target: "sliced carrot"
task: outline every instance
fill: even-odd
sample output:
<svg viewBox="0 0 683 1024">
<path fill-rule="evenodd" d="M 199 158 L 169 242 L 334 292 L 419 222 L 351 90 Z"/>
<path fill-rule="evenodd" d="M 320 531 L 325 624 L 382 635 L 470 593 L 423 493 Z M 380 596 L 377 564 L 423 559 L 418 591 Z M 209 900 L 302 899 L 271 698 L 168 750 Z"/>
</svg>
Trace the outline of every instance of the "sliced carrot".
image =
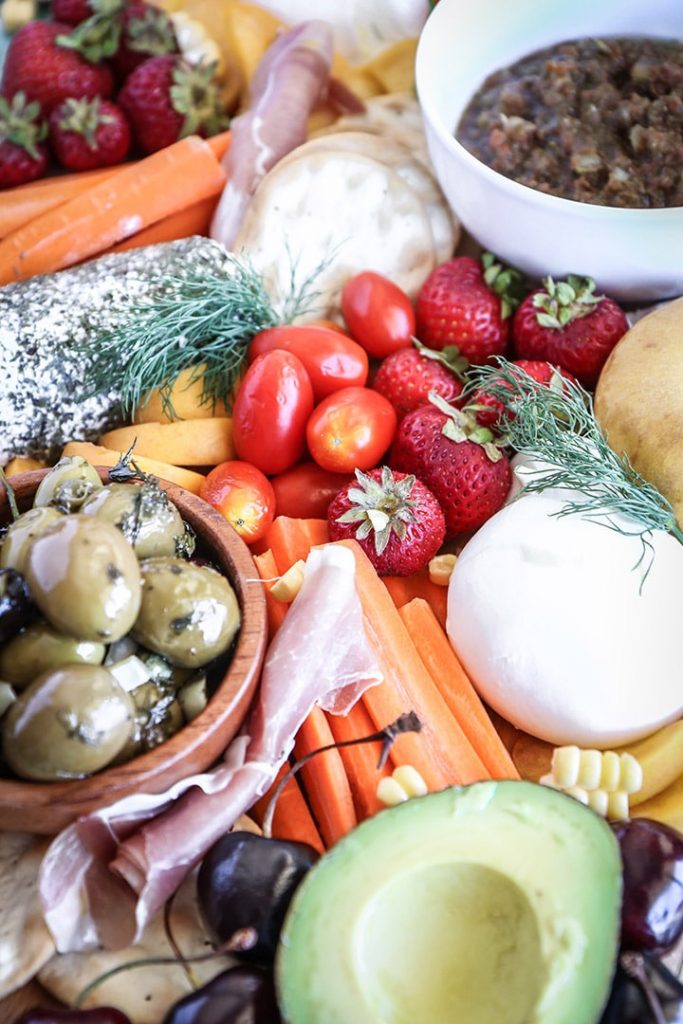
<svg viewBox="0 0 683 1024">
<path fill-rule="evenodd" d="M 353 551 L 356 564 L 356 586 L 363 609 L 366 634 L 374 650 L 385 682 L 366 690 L 364 702 L 376 726 L 381 729 L 405 712 L 415 711 L 423 724 L 422 732 L 404 734 L 395 742 L 401 761 L 410 764 L 421 773 L 430 791 L 491 778 L 427 671 L 386 588 L 366 555 L 354 540 L 336 542 Z"/>
<path fill-rule="evenodd" d="M 317 756 L 302 768 L 300 772 L 308 801 L 326 848 L 330 847 L 356 826 L 357 820 L 350 788 L 339 751 L 332 750 Z M 295 756 L 299 759 L 323 746 L 335 742 L 324 712 L 316 706 L 310 713 L 300 728 L 295 741 Z"/>
<path fill-rule="evenodd" d="M 220 161 L 228 150 L 231 140 L 231 131 L 228 130 L 206 139 L 206 141 L 211 148 L 216 158 Z"/>
<path fill-rule="evenodd" d="M 51 210 L 15 231 L 0 242 L 0 284 L 55 271 L 82 261 L 105 250 L 175 212 L 216 193 L 225 181 L 225 174 L 209 145 L 195 136 L 190 136 L 149 156 L 138 163 L 127 166 L 112 178 L 99 183 L 55 209 Z"/>
<path fill-rule="evenodd" d="M 360 744 L 339 749 L 351 790 L 356 811 L 359 821 L 375 813 L 384 806 L 377 796 L 377 786 L 381 778 L 390 775 L 391 770 L 388 765 L 380 769 L 378 764 L 382 750 L 381 742 L 370 744 Z M 340 742 L 361 739 L 377 730 L 361 698 L 351 709 L 347 715 L 327 715 L 328 722 L 335 741 Z"/>
<path fill-rule="evenodd" d="M 108 250 L 109 254 L 180 239 L 196 235 L 208 236 L 211 222 L 222 186 L 217 189 L 216 194 L 175 213 L 141 231 Z"/>
<path fill-rule="evenodd" d="M 518 779 L 519 775 L 509 753 L 494 726 L 472 684 L 461 665 L 445 633 L 429 605 L 423 599 L 417 598 L 402 606 L 399 613 L 422 660 L 439 691 L 490 775 L 493 779 Z"/>
<path fill-rule="evenodd" d="M 274 838 L 307 843 L 322 854 L 324 846 L 296 778 L 290 779 L 280 794 L 275 807 L 272 826 L 272 834 Z M 262 825 L 273 791 L 291 766 L 286 762 L 282 767 L 274 783 L 268 791 L 250 810 L 258 824 Z"/>
<path fill-rule="evenodd" d="M 269 631 L 269 638 L 272 639 L 284 619 L 287 609 L 287 605 L 275 599 L 271 593 L 271 583 L 264 583 Z M 261 579 L 268 582 L 280 575 L 272 551 L 267 550 L 260 554 L 252 556 L 256 565 Z"/>
<path fill-rule="evenodd" d="M 447 611 L 447 600 L 448 588 L 436 585 L 430 580 L 428 570 L 426 569 L 419 573 L 406 577 L 385 576 L 381 578 L 387 587 L 397 608 L 400 608 L 415 598 L 422 598 L 428 602 L 441 625 L 445 628 Z"/>
<path fill-rule="evenodd" d="M 322 519 L 297 519 L 279 516 L 274 521 L 267 532 L 265 539 L 267 546 L 271 549 L 280 573 L 284 573 L 299 559 L 306 559 L 311 548 L 329 542 L 327 521 Z"/>
<path fill-rule="evenodd" d="M 59 206 L 100 182 L 107 180 L 120 171 L 121 166 L 117 166 L 96 170 L 42 179 L 4 191 L 0 200 L 0 239 L 4 237 L 43 214 Z"/>
</svg>

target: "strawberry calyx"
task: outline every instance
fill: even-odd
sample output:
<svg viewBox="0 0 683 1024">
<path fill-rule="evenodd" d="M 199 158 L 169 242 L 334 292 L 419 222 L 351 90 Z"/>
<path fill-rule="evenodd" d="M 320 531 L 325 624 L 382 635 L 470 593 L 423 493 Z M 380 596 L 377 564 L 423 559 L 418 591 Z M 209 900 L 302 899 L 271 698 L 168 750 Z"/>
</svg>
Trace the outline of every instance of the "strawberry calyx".
<svg viewBox="0 0 683 1024">
<path fill-rule="evenodd" d="M 528 292 L 527 291 L 522 273 L 514 268 L 508 267 L 498 260 L 494 254 L 487 251 L 482 254 L 481 260 L 484 283 L 501 299 L 501 316 L 503 320 L 509 318 Z"/>
<path fill-rule="evenodd" d="M 219 85 L 215 77 L 216 63 L 202 64 L 192 64 L 180 58 L 173 69 L 170 96 L 171 103 L 175 111 L 185 119 L 180 134 L 181 138 L 201 131 L 210 136 L 224 130 L 229 123 L 229 119 L 223 111 Z"/>
<path fill-rule="evenodd" d="M 413 344 L 420 354 L 423 357 L 439 363 L 449 370 L 455 377 L 464 382 L 465 378 L 465 373 L 469 367 L 469 362 L 465 356 L 461 354 L 459 348 L 455 345 L 448 345 L 440 350 L 430 348 L 422 343 L 419 339 L 412 337 Z"/>
<path fill-rule="evenodd" d="M 355 536 L 361 542 L 374 533 L 375 552 L 380 556 L 387 547 L 393 532 L 401 541 L 406 538 L 408 525 L 416 521 L 415 506 L 411 496 L 416 480 L 415 475 L 408 475 L 398 481 L 388 465 L 381 468 L 381 480 L 376 480 L 357 469 L 354 474 L 360 487 L 351 487 L 348 492 L 348 500 L 354 506 L 335 520 L 340 524 L 359 523 Z"/>
<path fill-rule="evenodd" d="M 9 142 L 23 149 L 34 160 L 40 159 L 40 154 L 37 148 L 37 144 L 45 139 L 47 132 L 47 124 L 43 121 L 39 120 L 41 111 L 40 104 L 36 101 L 28 103 L 26 94 L 20 91 L 9 100 L 4 97 L 0 97 L 0 142 Z"/>
<path fill-rule="evenodd" d="M 135 52 L 148 54 L 150 56 L 158 56 L 175 52 L 177 48 L 177 42 L 172 23 L 164 11 L 150 6 L 143 15 L 131 18 L 126 25 L 125 34 L 125 43 L 128 49 Z"/>
<path fill-rule="evenodd" d="M 482 427 L 471 413 L 457 408 L 451 405 L 436 392 L 432 391 L 429 395 L 429 402 L 446 415 L 447 419 L 442 428 L 442 434 L 454 442 L 459 443 L 469 441 L 479 445 L 483 448 L 491 462 L 496 463 L 504 456 L 501 449 L 505 446 L 503 441 L 496 438 L 493 432 L 487 427 Z"/>
<path fill-rule="evenodd" d="M 537 309 L 536 318 L 540 326 L 552 329 L 562 329 L 574 320 L 584 317 L 590 314 L 606 296 L 595 294 L 596 283 L 592 278 L 569 274 L 566 281 L 557 282 L 550 276 L 543 280 L 543 289 L 538 291 L 533 297 L 532 304 Z"/>
<path fill-rule="evenodd" d="M 58 35 L 55 43 L 64 48 L 74 50 L 91 63 L 98 63 L 113 56 L 118 51 L 121 35 L 121 20 L 119 16 L 125 5 L 125 0 L 90 0 L 90 6 L 95 11 L 94 15 L 78 25 L 67 35 Z"/>
<path fill-rule="evenodd" d="M 112 115 L 102 111 L 100 97 L 91 100 L 70 98 L 64 101 L 59 110 L 59 128 L 65 132 L 73 132 L 82 136 L 91 150 L 97 149 L 96 134 L 101 125 L 114 123 L 115 119 Z"/>
</svg>

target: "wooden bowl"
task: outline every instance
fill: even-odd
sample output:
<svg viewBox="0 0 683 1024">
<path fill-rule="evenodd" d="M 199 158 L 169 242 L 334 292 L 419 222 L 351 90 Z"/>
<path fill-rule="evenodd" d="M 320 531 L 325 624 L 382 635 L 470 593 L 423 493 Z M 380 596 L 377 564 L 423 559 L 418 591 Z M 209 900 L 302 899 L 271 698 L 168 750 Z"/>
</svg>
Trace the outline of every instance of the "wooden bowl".
<svg viewBox="0 0 683 1024">
<path fill-rule="evenodd" d="M 205 710 L 176 734 L 158 747 L 124 764 L 103 770 L 85 779 L 43 783 L 0 778 L 0 829 L 55 834 L 78 817 L 135 792 L 153 793 L 162 791 L 184 777 L 206 770 L 218 759 L 241 726 L 257 687 L 267 639 L 267 623 L 264 593 L 258 581 L 258 573 L 247 546 L 227 522 L 205 502 L 178 486 L 161 481 L 164 488 L 184 519 L 196 532 L 199 546 L 232 583 L 240 604 L 242 621 L 234 653 L 225 675 Z M 48 470 L 41 470 L 14 476 L 11 481 L 20 510 L 30 509 L 37 486 Z M 0 497 L 0 523 L 6 522 L 10 514 L 5 494 Z M 97 469 L 103 480 L 108 481 L 108 469 Z"/>
</svg>

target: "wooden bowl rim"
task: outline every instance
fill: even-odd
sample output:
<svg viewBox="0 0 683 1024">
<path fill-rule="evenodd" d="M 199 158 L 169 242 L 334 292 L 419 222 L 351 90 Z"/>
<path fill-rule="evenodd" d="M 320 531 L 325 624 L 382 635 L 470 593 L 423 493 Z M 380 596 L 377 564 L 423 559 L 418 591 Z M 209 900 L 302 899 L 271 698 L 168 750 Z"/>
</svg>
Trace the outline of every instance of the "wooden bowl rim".
<svg viewBox="0 0 683 1024">
<path fill-rule="evenodd" d="M 121 765 L 103 769 L 84 778 L 38 782 L 0 778 L 0 809 L 4 803 L 45 806 L 46 815 L 50 804 L 64 798 L 67 803 L 86 802 L 90 789 L 111 791 L 113 803 L 119 791 L 152 793 L 159 790 L 143 788 L 147 782 L 153 784 L 157 775 L 168 772 L 202 746 L 222 725 L 249 690 L 256 692 L 267 641 L 267 618 L 265 597 L 256 566 L 246 544 L 233 528 L 213 507 L 179 485 L 159 478 L 160 483 L 185 520 L 189 522 L 205 544 L 215 552 L 214 535 L 221 534 L 235 567 L 226 565 L 227 558 L 220 555 L 219 567 L 233 585 L 238 596 L 242 618 L 238 639 L 226 672 L 205 710 L 162 744 Z M 10 479 L 10 485 L 18 491 L 34 486 L 33 493 L 49 468 L 18 474 Z M 7 496 L 0 487 L 0 523 L 4 518 L 7 506 Z M 109 467 L 95 466 L 102 480 L 109 483 Z M 244 660 L 246 666 L 233 678 L 233 667 Z M 141 790 L 131 790 L 131 782 L 139 777 Z M 205 523 L 210 537 L 200 535 Z"/>
</svg>

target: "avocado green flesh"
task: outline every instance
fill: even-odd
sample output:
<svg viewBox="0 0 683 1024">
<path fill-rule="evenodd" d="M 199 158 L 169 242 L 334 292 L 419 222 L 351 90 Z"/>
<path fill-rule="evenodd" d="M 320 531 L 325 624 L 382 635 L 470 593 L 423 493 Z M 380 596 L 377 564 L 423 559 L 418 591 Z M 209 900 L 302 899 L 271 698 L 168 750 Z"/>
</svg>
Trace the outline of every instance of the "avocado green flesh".
<svg viewBox="0 0 683 1024">
<path fill-rule="evenodd" d="M 526 782 L 500 782 L 447 790 L 382 812 L 347 836 L 314 867 L 296 894 L 284 925 L 276 966 L 279 999 L 286 1024 L 595 1024 L 607 997 L 616 956 L 621 894 L 621 865 L 617 843 L 608 825 L 579 803 L 555 791 Z"/>
</svg>

